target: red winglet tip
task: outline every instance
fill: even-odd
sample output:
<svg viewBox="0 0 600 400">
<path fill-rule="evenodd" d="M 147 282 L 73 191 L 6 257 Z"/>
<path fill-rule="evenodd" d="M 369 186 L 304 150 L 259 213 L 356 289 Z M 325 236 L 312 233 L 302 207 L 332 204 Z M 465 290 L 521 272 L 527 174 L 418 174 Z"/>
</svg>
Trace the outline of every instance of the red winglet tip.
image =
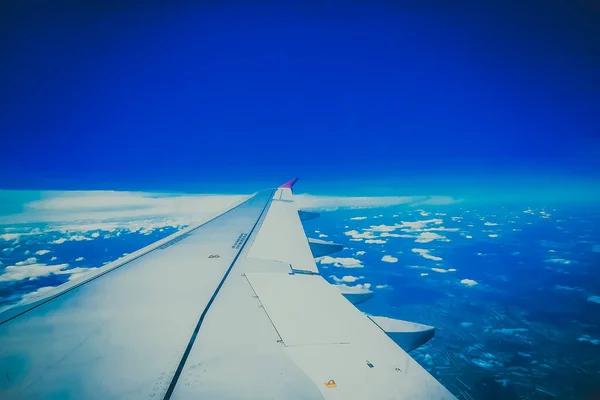
<svg viewBox="0 0 600 400">
<path fill-rule="evenodd" d="M 298 179 L 299 178 L 295 178 L 280 186 L 279 188 L 287 188 L 292 189 L 294 185 Z"/>
</svg>

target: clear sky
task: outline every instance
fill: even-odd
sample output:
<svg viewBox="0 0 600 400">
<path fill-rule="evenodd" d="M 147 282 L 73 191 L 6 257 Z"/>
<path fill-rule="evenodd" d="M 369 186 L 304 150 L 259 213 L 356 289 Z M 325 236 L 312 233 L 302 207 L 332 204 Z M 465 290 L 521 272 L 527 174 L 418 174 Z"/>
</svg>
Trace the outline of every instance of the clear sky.
<svg viewBox="0 0 600 400">
<path fill-rule="evenodd" d="M 245 193 L 301 176 L 304 190 L 315 193 L 382 194 L 452 194 L 466 192 L 533 191 L 540 187 L 559 193 L 598 193 L 600 170 L 600 10 L 592 1 L 431 1 L 205 2 L 107 1 L 101 2 L 8 0 L 0 4 L 0 189 L 113 189 Z"/>
</svg>

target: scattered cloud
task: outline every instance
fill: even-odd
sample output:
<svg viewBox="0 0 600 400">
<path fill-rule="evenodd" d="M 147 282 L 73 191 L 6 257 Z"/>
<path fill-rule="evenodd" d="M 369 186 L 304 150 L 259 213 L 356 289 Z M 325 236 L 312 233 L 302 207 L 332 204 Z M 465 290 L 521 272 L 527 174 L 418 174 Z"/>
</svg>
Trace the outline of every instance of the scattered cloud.
<svg viewBox="0 0 600 400">
<path fill-rule="evenodd" d="M 448 269 L 448 272 L 456 272 L 456 269 L 455 268 L 452 268 Z"/>
<path fill-rule="evenodd" d="M 71 273 L 68 271 L 62 271 L 69 266 L 66 264 L 53 265 L 39 264 L 29 264 L 27 265 L 21 265 L 7 266 L 0 277 L 0 282 L 5 282 L 27 280 L 35 280 L 35 279 L 53 274 L 58 274 Z"/>
<path fill-rule="evenodd" d="M 79 261 L 83 261 L 84 259 L 84 257 L 79 257 L 74 260 L 78 262 Z"/>
<path fill-rule="evenodd" d="M 594 345 L 598 345 L 600 344 L 600 340 L 591 338 L 591 336 L 587 335 L 583 335 L 576 340 L 580 342 L 585 342 L 590 343 Z"/>
<path fill-rule="evenodd" d="M 376 289 L 382 289 L 389 288 L 390 286 L 386 284 L 382 285 L 376 285 Z"/>
<path fill-rule="evenodd" d="M 466 239 L 472 239 L 473 237 L 469 235 L 468 236 L 467 234 Z"/>
<path fill-rule="evenodd" d="M 387 225 L 381 224 L 383 225 L 376 225 L 378 226 L 372 225 L 371 224 L 370 228 L 365 229 L 365 231 L 384 232 L 391 232 L 397 229 L 397 227 L 393 225 Z"/>
<path fill-rule="evenodd" d="M 351 238 L 357 240 L 369 239 L 373 239 L 377 238 L 372 233 L 368 231 L 363 233 L 361 233 L 356 230 L 349 230 L 351 231 L 344 232 L 344 235 L 353 237 Z"/>
<path fill-rule="evenodd" d="M 386 255 L 382 257 L 382 261 L 389 263 L 396 263 L 398 260 L 398 258 L 388 255 Z"/>
<path fill-rule="evenodd" d="M 569 260 L 561 258 L 554 258 L 550 259 L 544 260 L 544 262 L 549 263 L 553 263 L 565 265 L 574 264 L 576 264 L 579 263 L 575 260 Z"/>
<path fill-rule="evenodd" d="M 358 217 L 353 217 L 349 219 L 351 220 L 364 220 L 368 218 L 369 217 L 363 216 L 356 216 Z"/>
<path fill-rule="evenodd" d="M 448 270 L 441 268 L 431 268 L 432 271 L 440 273 L 445 273 L 449 272 Z"/>
<path fill-rule="evenodd" d="M 365 243 L 370 244 L 383 244 L 387 243 L 387 241 L 382 239 L 369 239 L 365 240 Z"/>
<path fill-rule="evenodd" d="M 502 366 L 503 364 L 497 361 L 498 360 L 488 359 L 475 358 L 471 360 L 473 364 L 474 364 L 480 367 L 487 369 L 493 368 L 498 366 Z"/>
<path fill-rule="evenodd" d="M 358 280 L 363 279 L 364 279 L 364 276 L 354 277 L 356 276 L 344 276 L 341 278 L 336 277 L 338 276 L 333 275 L 329 276 L 332 278 L 334 282 L 339 283 L 353 283 Z"/>
<path fill-rule="evenodd" d="M 50 242 L 50 244 L 62 244 L 68 241 L 88 241 L 93 240 L 82 235 L 71 235 L 73 236 L 66 237 L 62 237 L 53 241 Z"/>
<path fill-rule="evenodd" d="M 529 330 L 526 328 L 502 328 L 500 329 L 493 329 L 492 332 L 507 335 L 515 335 L 515 334 L 527 332 Z"/>
<path fill-rule="evenodd" d="M 51 259 L 51 261 L 53 261 L 57 260 L 57 257 L 55 256 L 54 255 Z"/>
<path fill-rule="evenodd" d="M 449 241 L 446 237 L 433 232 L 423 232 L 418 235 L 418 236 L 415 242 L 420 243 L 427 243 L 431 242 L 435 240 L 445 241 L 445 242 Z"/>
<path fill-rule="evenodd" d="M 43 298 L 47 293 L 52 291 L 52 290 L 56 288 L 51 286 L 47 286 L 45 287 L 41 287 L 36 290 L 36 291 L 24 294 L 19 302 L 20 304 L 28 302 L 36 299 Z"/>
<path fill-rule="evenodd" d="M 381 237 L 385 237 L 404 238 L 408 238 L 412 239 L 416 237 L 414 235 L 406 234 L 400 234 L 385 232 L 382 233 L 378 236 Z"/>
<path fill-rule="evenodd" d="M 319 234 L 319 238 L 324 238 L 329 236 L 325 234 Z"/>
<path fill-rule="evenodd" d="M 484 225 L 487 226 L 495 226 L 499 225 L 497 223 L 489 222 L 485 222 Z"/>
<path fill-rule="evenodd" d="M 16 265 L 17 266 L 29 265 L 34 264 L 37 262 L 37 258 L 35 257 L 31 257 L 23 261 L 17 262 Z"/>
<path fill-rule="evenodd" d="M 36 255 L 44 255 L 50 253 L 50 250 L 40 250 L 35 252 Z"/>
<path fill-rule="evenodd" d="M 22 234 L 14 233 L 3 233 L 5 234 L 0 234 L 0 239 L 1 239 L 5 241 L 18 241 L 18 240 L 21 235 Z"/>
<path fill-rule="evenodd" d="M 358 251 L 354 254 L 358 256 L 366 254 L 366 251 L 365 251 L 359 250 L 361 251 Z"/>
<path fill-rule="evenodd" d="M 488 236 L 491 238 L 497 238 L 498 236 L 498 234 L 489 234 Z"/>
<path fill-rule="evenodd" d="M 248 195 L 186 195 L 137 192 L 101 191 L 36 191 L 31 193 L 42 199 L 24 203 L 22 207 L 23 211 L 15 214 L 0 216 L 0 224 L 8 224 L 46 222 L 83 221 L 96 221 L 119 220 L 130 221 L 134 219 L 173 216 L 180 217 L 188 221 L 200 221 L 235 204 L 248 198 Z M 123 222 L 112 222 L 114 226 Z"/>
<path fill-rule="evenodd" d="M 421 273 L 420 276 L 427 276 L 430 274 L 426 273 Z"/>
<path fill-rule="evenodd" d="M 588 301 L 600 304 L 600 296 L 589 296 L 587 299 Z"/>
<path fill-rule="evenodd" d="M 360 293 L 371 292 L 370 288 L 372 284 L 368 283 L 364 283 L 366 284 L 358 284 L 353 286 L 349 286 L 345 284 L 343 284 L 335 285 L 344 293 Z"/>
<path fill-rule="evenodd" d="M 440 257 L 434 256 L 430 254 L 430 250 L 417 248 L 413 248 L 412 251 L 413 252 L 418 254 L 427 259 L 429 259 L 435 261 L 441 261 L 444 260 Z"/>
<path fill-rule="evenodd" d="M 346 257 L 348 258 L 338 257 L 324 256 L 316 259 L 320 264 L 328 265 L 332 264 L 336 267 L 353 268 L 362 268 L 363 266 L 360 260 L 354 258 Z"/>
<path fill-rule="evenodd" d="M 462 279 L 460 282 L 465 285 L 470 286 L 474 286 L 478 284 L 478 282 L 474 280 L 470 279 Z"/>
<path fill-rule="evenodd" d="M 300 208 L 307 209 L 332 210 L 343 208 L 357 209 L 383 207 L 406 204 L 426 204 L 439 205 L 454 204 L 461 201 L 460 200 L 445 196 L 398 196 L 376 197 L 357 197 L 317 196 L 305 194 L 295 195 L 295 201 Z"/>
<path fill-rule="evenodd" d="M 572 291 L 583 291 L 583 289 L 576 287 L 565 286 L 557 284 L 555 285 L 555 289 L 559 290 Z"/>
</svg>

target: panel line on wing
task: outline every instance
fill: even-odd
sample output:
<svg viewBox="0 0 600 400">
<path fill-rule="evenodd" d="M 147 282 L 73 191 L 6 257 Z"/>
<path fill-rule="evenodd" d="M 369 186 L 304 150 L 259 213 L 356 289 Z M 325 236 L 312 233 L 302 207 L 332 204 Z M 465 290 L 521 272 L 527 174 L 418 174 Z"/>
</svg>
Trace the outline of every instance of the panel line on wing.
<svg viewBox="0 0 600 400">
<path fill-rule="evenodd" d="M 269 207 L 272 201 L 272 193 L 270 199 L 263 208 L 257 220 L 244 241 L 237 254 L 228 268 L 223 277 L 209 301 L 205 307 L 191 336 L 188 344 L 178 366 L 165 395 L 164 400 L 170 399 L 177 383 L 186 363 L 199 331 L 208 311 L 216 298 L 220 290 L 236 262 L 240 256 L 249 239 L 261 220 L 266 211 Z"/>
</svg>

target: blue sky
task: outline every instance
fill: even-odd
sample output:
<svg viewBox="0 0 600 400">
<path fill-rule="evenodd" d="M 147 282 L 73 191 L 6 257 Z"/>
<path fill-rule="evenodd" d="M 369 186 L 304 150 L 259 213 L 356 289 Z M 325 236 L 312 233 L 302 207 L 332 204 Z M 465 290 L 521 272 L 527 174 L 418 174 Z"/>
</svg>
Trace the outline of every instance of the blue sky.
<svg viewBox="0 0 600 400">
<path fill-rule="evenodd" d="M 246 193 L 300 176 L 303 190 L 313 193 L 379 195 L 400 194 L 531 193 L 544 192 L 585 198 L 598 193 L 600 165 L 600 24 L 600 9 L 586 2 L 550 2 L 462 1 L 450 6 L 443 2 L 288 2 L 284 5 L 211 2 L 109 2 L 94 4 L 64 1 L 47 2 L 11 1 L 1 5 L 0 119 L 0 189 L 103 189 Z"/>
</svg>

